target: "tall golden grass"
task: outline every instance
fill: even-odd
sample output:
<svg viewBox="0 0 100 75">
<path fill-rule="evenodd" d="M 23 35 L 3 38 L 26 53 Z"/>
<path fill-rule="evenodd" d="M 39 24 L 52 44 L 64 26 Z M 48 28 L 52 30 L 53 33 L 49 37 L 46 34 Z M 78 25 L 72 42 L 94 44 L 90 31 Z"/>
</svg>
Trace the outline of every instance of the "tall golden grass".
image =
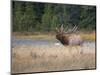
<svg viewBox="0 0 100 75">
<path fill-rule="evenodd" d="M 34 46 L 28 46 L 22 45 L 24 46 L 17 46 L 13 48 L 12 49 L 12 73 L 20 73 L 35 72 L 39 72 L 52 71 L 67 70 L 84 69 L 94 69 L 96 68 L 95 61 L 95 48 L 90 49 L 92 48 L 84 47 L 84 48 L 80 46 L 69 46 L 65 47 L 61 45 L 47 46 L 48 45 Z M 93 52 L 87 52 L 89 53 L 85 52 L 88 50 Z"/>
</svg>

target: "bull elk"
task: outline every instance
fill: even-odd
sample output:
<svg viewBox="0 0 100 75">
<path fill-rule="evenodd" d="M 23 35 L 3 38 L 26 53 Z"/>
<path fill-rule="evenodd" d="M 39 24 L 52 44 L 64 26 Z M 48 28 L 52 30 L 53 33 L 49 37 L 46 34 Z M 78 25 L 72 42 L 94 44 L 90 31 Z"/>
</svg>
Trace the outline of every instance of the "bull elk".
<svg viewBox="0 0 100 75">
<path fill-rule="evenodd" d="M 77 30 L 77 26 L 76 25 L 71 29 L 70 30 L 67 26 L 67 32 L 66 29 L 64 29 L 63 25 L 63 23 L 59 29 L 57 28 L 56 27 L 57 32 L 56 39 L 57 39 L 64 45 L 80 45 L 84 42 L 83 41 L 80 35 L 73 33 Z"/>
</svg>

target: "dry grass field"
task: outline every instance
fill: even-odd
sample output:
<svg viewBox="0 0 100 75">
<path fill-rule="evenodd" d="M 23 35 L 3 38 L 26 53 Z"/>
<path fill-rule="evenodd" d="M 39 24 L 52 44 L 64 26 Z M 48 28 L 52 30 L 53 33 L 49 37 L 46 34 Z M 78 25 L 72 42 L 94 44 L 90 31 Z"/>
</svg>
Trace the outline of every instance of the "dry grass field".
<svg viewBox="0 0 100 75">
<path fill-rule="evenodd" d="M 26 38 L 31 39 L 41 39 L 54 40 L 55 39 L 55 35 L 57 34 L 49 33 L 43 33 L 45 34 L 41 33 L 43 34 L 37 32 L 33 33 L 22 33 L 14 32 L 13 35 L 14 36 L 17 38 L 28 39 Z M 90 40 L 95 41 L 96 37 L 96 36 L 95 32 L 87 33 L 83 32 L 85 33 L 79 32 L 78 34 L 85 40 Z"/>
<path fill-rule="evenodd" d="M 93 69 L 97 68 L 94 66 L 96 66 L 95 59 L 95 48 L 82 47 L 78 46 L 66 46 L 66 47 L 62 45 L 57 45 L 51 46 L 47 45 L 35 46 L 31 45 L 27 46 L 25 45 L 21 45 L 23 46 L 17 46 L 13 48 L 12 49 L 12 73 L 20 73 L 35 72 L 39 72 L 52 71 L 67 70 L 84 69 Z"/>
</svg>

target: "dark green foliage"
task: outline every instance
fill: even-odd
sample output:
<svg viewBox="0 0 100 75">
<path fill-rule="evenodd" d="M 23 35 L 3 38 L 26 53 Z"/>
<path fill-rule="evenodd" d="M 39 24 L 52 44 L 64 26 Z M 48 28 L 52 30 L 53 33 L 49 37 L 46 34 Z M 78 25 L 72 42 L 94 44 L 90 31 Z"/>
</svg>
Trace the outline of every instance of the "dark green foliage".
<svg viewBox="0 0 100 75">
<path fill-rule="evenodd" d="M 68 24 L 68 26 L 73 27 L 75 25 L 77 25 L 79 30 L 81 31 L 82 30 L 92 31 L 95 30 L 96 26 L 96 7 L 94 6 L 89 6 L 77 5 L 73 5 L 59 4 L 55 4 L 43 3 L 29 2 L 13 1 L 12 4 L 13 5 L 12 10 L 12 17 L 13 25 L 12 23 L 13 28 L 13 32 L 34 32 L 36 31 L 51 32 L 55 31 L 55 28 L 61 26 L 59 25 L 64 24 L 64 26 L 65 28 Z"/>
<path fill-rule="evenodd" d="M 46 4 L 45 7 L 47 8 L 44 9 L 44 13 L 42 17 L 42 29 L 44 29 L 46 31 L 50 31 L 51 29 L 51 23 L 53 14 L 52 13 L 52 6 L 50 4 Z"/>
</svg>

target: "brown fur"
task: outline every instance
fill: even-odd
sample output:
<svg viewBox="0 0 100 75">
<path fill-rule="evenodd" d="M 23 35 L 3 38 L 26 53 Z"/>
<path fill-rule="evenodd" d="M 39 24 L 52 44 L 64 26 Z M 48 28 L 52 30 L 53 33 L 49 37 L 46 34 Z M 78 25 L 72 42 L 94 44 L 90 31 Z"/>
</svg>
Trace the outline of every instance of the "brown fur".
<svg viewBox="0 0 100 75">
<path fill-rule="evenodd" d="M 68 39 L 69 36 L 67 34 L 67 36 L 63 34 L 57 34 L 56 37 L 63 45 L 68 45 L 69 44 Z"/>
<path fill-rule="evenodd" d="M 82 40 L 80 36 L 81 35 L 71 34 L 67 34 L 61 33 L 63 34 L 58 34 L 56 35 L 56 39 L 57 39 L 64 45 L 81 45 L 83 41 Z"/>
</svg>

